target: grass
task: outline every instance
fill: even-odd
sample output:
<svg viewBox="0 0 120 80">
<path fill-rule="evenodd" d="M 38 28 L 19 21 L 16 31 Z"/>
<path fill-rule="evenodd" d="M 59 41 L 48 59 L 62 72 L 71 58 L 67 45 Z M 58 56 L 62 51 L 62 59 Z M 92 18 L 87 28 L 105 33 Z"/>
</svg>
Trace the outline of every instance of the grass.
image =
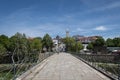
<svg viewBox="0 0 120 80">
<path fill-rule="evenodd" d="M 10 73 L 6 72 L 2 72 L 1 74 L 0 72 L 0 80 L 11 80 L 13 77 L 13 73 L 11 71 Z"/>
<path fill-rule="evenodd" d="M 118 64 L 112 64 L 108 63 L 110 64 L 106 63 L 98 63 L 97 66 L 100 67 L 106 71 L 116 75 L 118 75 L 119 71 L 119 69 Z"/>
<path fill-rule="evenodd" d="M 13 65 L 11 64 L 0 64 L 0 80 L 12 80 L 13 76 L 14 78 L 13 69 Z M 17 75 L 18 75 L 23 72 L 27 70 L 33 65 L 35 65 L 35 63 L 23 63 L 25 64 L 20 65 L 22 64 L 15 64 L 16 68 L 16 72 L 15 70 L 16 74 Z"/>
</svg>

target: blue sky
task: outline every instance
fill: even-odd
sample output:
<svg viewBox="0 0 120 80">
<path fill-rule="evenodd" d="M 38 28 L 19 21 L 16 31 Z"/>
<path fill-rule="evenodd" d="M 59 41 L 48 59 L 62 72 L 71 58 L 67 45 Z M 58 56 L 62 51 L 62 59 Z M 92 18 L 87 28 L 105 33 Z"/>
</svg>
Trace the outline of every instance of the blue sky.
<svg viewBox="0 0 120 80">
<path fill-rule="evenodd" d="M 87 36 L 99 35 L 105 37 L 105 38 L 112 37 L 116 37 L 120 36 L 120 0 L 0 0 L 0 34 L 4 34 L 8 36 L 12 36 L 13 35 L 17 32 L 24 33 L 28 36 L 34 37 L 41 36 L 41 37 L 48 33 L 53 37 L 54 37 L 57 35 L 63 36 L 64 38 L 66 29 L 69 29 L 71 37 L 73 35 L 78 35 L 76 34 Z"/>
</svg>

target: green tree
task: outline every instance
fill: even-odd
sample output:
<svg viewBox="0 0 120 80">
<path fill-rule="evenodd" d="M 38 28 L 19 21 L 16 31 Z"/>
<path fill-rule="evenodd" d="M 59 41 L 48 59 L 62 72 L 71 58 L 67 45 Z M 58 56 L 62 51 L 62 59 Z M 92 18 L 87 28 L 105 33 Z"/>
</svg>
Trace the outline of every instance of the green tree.
<svg viewBox="0 0 120 80">
<path fill-rule="evenodd" d="M 10 50 L 13 55 L 13 51 L 15 53 L 14 56 L 15 54 L 15 58 L 16 56 L 18 61 L 23 59 L 25 56 L 26 58 L 26 56 L 28 53 L 28 46 L 27 48 L 28 43 L 27 45 L 28 41 L 25 35 L 26 34 L 22 34 L 17 32 L 15 35 L 10 38 Z"/>
<path fill-rule="evenodd" d="M 104 46 L 105 44 L 105 40 L 101 37 L 100 37 L 92 43 L 94 47 L 95 46 Z"/>
<path fill-rule="evenodd" d="M 105 42 L 104 38 L 100 37 L 98 39 L 93 42 L 92 43 L 93 47 L 93 51 L 98 52 L 100 52 L 104 54 L 107 53 L 106 43 Z"/>
<path fill-rule="evenodd" d="M 120 47 L 120 38 L 114 38 L 113 41 L 115 47 Z"/>
<path fill-rule="evenodd" d="M 6 51 L 6 49 L 1 43 L 0 46 L 0 56 L 1 56 L 5 55 Z"/>
<path fill-rule="evenodd" d="M 106 41 L 106 45 L 109 47 L 114 47 L 114 44 L 112 39 L 108 38 Z"/>
<path fill-rule="evenodd" d="M 0 46 L 0 63 L 3 63 L 4 57 L 6 54 L 6 49 L 1 43 Z"/>
<path fill-rule="evenodd" d="M 83 44 L 82 46 L 81 42 L 76 42 L 76 52 L 79 52 L 82 48 L 83 50 Z"/>
<path fill-rule="evenodd" d="M 67 37 L 63 39 L 63 41 L 66 45 L 66 51 L 71 51 L 76 52 L 80 51 L 83 47 L 81 43 L 80 42 L 76 42 L 74 38 L 68 37 Z"/>
<path fill-rule="evenodd" d="M 43 50 L 42 49 L 42 42 L 40 38 L 34 38 L 31 43 L 31 45 L 30 45 L 32 50 L 39 51 Z"/>
<path fill-rule="evenodd" d="M 63 39 L 63 41 L 66 45 L 66 51 L 70 51 L 74 50 L 73 46 L 75 46 L 75 39 L 74 39 L 70 37 L 67 37 Z"/>
<path fill-rule="evenodd" d="M 19 49 L 21 51 L 25 49 L 27 44 L 27 39 L 24 33 L 24 37 L 23 34 L 17 32 L 15 35 L 10 38 L 10 46 L 12 53 L 15 49 L 15 48 Z"/>
<path fill-rule="evenodd" d="M 9 49 L 9 44 L 10 44 L 8 36 L 4 35 L 1 35 L 0 38 L 0 44 L 1 44 L 7 49 Z"/>
<path fill-rule="evenodd" d="M 88 49 L 92 50 L 93 48 L 93 44 L 91 43 L 89 43 L 87 47 L 87 49 Z"/>
<path fill-rule="evenodd" d="M 53 44 L 52 38 L 48 35 L 50 34 L 46 34 L 43 38 L 42 43 L 44 48 L 45 47 L 47 50 L 48 51 L 52 50 Z"/>
</svg>

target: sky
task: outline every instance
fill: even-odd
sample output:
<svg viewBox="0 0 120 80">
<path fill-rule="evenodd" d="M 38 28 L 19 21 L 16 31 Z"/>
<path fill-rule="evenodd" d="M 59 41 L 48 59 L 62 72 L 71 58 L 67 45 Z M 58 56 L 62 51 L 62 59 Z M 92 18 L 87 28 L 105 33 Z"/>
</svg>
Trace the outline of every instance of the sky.
<svg viewBox="0 0 120 80">
<path fill-rule="evenodd" d="M 50 36 L 54 37 L 57 35 L 62 36 L 60 37 L 65 37 L 66 33 L 64 32 L 67 30 L 69 30 L 69 35 L 71 36 L 75 35 L 94 36 L 102 36 L 105 38 L 107 38 L 120 37 L 120 0 L 0 0 L 0 35 L 3 34 L 4 34 L 10 37 L 11 36 L 13 36 L 16 32 L 25 33 L 27 36 L 32 37 L 43 37 L 46 33 L 50 34 Z"/>
</svg>

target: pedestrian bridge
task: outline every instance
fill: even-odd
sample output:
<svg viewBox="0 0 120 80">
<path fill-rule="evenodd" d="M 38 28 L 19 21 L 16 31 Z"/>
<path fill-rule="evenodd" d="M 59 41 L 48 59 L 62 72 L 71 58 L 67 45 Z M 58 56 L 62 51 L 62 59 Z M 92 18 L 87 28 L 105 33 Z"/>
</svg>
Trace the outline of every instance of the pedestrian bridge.
<svg viewBox="0 0 120 80">
<path fill-rule="evenodd" d="M 90 66 L 79 59 L 68 53 L 60 53 L 58 54 L 54 54 L 46 59 L 45 59 L 40 63 L 30 69 L 15 79 L 18 80 L 112 80 L 100 72 L 95 69 L 91 67 Z"/>
</svg>

